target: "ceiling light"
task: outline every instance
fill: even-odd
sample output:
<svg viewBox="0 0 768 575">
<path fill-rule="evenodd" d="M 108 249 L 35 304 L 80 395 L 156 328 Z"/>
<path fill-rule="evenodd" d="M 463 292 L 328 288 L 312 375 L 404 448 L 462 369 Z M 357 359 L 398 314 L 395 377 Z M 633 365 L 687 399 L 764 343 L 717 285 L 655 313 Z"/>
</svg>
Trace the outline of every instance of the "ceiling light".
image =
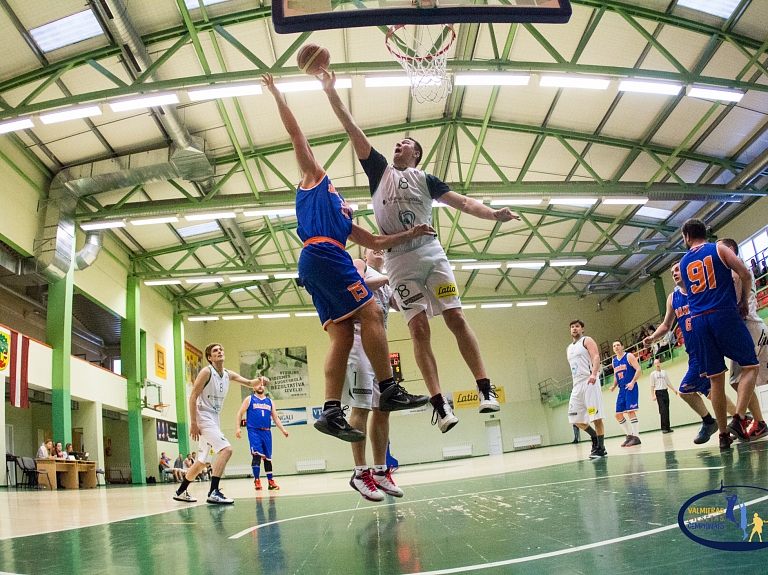
<svg viewBox="0 0 768 575">
<path fill-rule="evenodd" d="M 354 212 L 358 211 L 359 207 L 359 204 L 357 203 L 348 203 L 347 205 L 351 208 L 353 212 Z"/>
<path fill-rule="evenodd" d="M 293 315 L 296 317 L 318 317 L 319 314 L 316 312 L 298 312 Z"/>
<path fill-rule="evenodd" d="M 262 216 L 267 217 L 292 216 L 296 214 L 295 208 L 277 208 L 273 209 L 248 210 L 243 212 L 243 216 L 248 217 L 257 217 Z"/>
<path fill-rule="evenodd" d="M 717 16 L 727 20 L 739 4 L 739 0 L 679 0 L 676 6 L 682 6 Z"/>
<path fill-rule="evenodd" d="M 450 267 L 452 271 L 455 271 L 456 270 L 456 266 L 452 264 L 451 263 Z"/>
<path fill-rule="evenodd" d="M 597 276 L 599 272 L 594 271 L 590 270 L 579 270 L 577 272 L 576 271 L 577 275 Z"/>
<path fill-rule="evenodd" d="M 541 261 L 516 261 L 512 262 L 508 262 L 506 267 L 509 269 L 511 268 L 528 269 L 539 269 L 545 266 L 547 262 Z"/>
<path fill-rule="evenodd" d="M 228 219 L 235 218 L 236 216 L 235 212 L 217 212 L 215 213 L 200 213 L 188 214 L 184 216 L 187 221 L 217 220 L 218 219 Z"/>
<path fill-rule="evenodd" d="M 308 81 L 289 82 L 276 84 L 276 86 L 280 92 L 285 93 L 307 91 L 313 91 L 322 90 L 322 84 L 317 80 L 310 80 Z M 335 85 L 335 89 L 351 89 L 351 79 L 347 78 L 337 78 Z"/>
<path fill-rule="evenodd" d="M 190 321 L 194 322 L 201 321 L 215 321 L 219 319 L 219 316 L 210 315 L 208 316 L 191 316 L 187 318 L 189 322 Z"/>
<path fill-rule="evenodd" d="M 619 85 L 618 90 L 628 92 L 635 92 L 668 95 L 677 95 L 682 88 L 682 85 L 654 82 L 630 80 L 622 80 Z"/>
<path fill-rule="evenodd" d="M 142 96 L 135 98 L 120 101 L 108 102 L 113 112 L 120 112 L 153 107 L 180 103 L 178 97 L 175 93 L 167 93 L 165 94 L 157 94 Z"/>
<path fill-rule="evenodd" d="M 144 284 L 148 286 L 167 285 L 180 285 L 181 281 L 177 279 L 165 279 L 161 280 L 144 280 Z"/>
<path fill-rule="evenodd" d="M 229 282 L 253 281 L 257 281 L 268 280 L 268 275 L 264 274 L 260 274 L 256 275 L 229 275 Z"/>
<path fill-rule="evenodd" d="M 477 305 L 475 304 L 468 304 L 466 305 L 462 304 L 461 309 L 476 309 Z"/>
<path fill-rule="evenodd" d="M 515 304 L 511 303 L 491 303 L 487 304 L 481 304 L 481 309 L 502 308 L 509 308 L 513 306 Z"/>
<path fill-rule="evenodd" d="M 455 77 L 455 85 L 476 86 L 486 85 L 507 86 L 513 85 L 518 86 L 527 86 L 531 77 L 527 75 L 501 74 L 457 74 Z"/>
<path fill-rule="evenodd" d="M 273 275 L 274 279 L 295 279 L 299 277 L 299 273 L 297 272 L 289 272 L 285 273 L 274 273 Z"/>
<path fill-rule="evenodd" d="M 30 34 L 38 46 L 44 53 L 100 35 L 104 33 L 98 21 L 92 11 L 88 9 L 29 30 Z"/>
<path fill-rule="evenodd" d="M 688 92 L 688 96 L 695 98 L 724 101 L 739 102 L 744 95 L 742 92 L 736 91 L 697 87 L 692 87 Z"/>
<path fill-rule="evenodd" d="M 178 217 L 174 216 L 168 216 L 166 217 L 148 218 L 133 220 L 130 221 L 131 224 L 135 226 L 139 226 L 157 224 L 166 223 L 170 223 L 179 222 Z"/>
<path fill-rule="evenodd" d="M 31 119 L 26 118 L 22 119 L 14 120 L 0 124 L 0 134 L 8 133 L 14 131 L 24 129 L 33 128 L 34 125 Z"/>
<path fill-rule="evenodd" d="M 588 263 L 587 259 L 579 258 L 581 259 L 562 259 L 550 260 L 549 265 L 552 267 L 567 267 L 582 266 Z"/>
<path fill-rule="evenodd" d="M 188 9 L 192 10 L 200 7 L 199 0 L 185 0 L 185 4 Z M 226 0 L 203 0 L 202 3 L 205 6 L 216 4 L 221 2 L 228 1 Z"/>
<path fill-rule="evenodd" d="M 545 87 L 576 88 L 606 90 L 611 80 L 604 78 L 592 78 L 576 76 L 542 76 L 540 80 L 540 86 Z"/>
<path fill-rule="evenodd" d="M 552 205 L 584 206 L 589 206 L 593 205 L 597 202 L 597 198 L 579 197 L 574 197 L 570 198 L 564 197 L 558 197 L 556 198 L 551 198 L 549 204 Z"/>
<path fill-rule="evenodd" d="M 124 228 L 126 224 L 124 220 L 111 220 L 107 221 L 94 222 L 82 223 L 80 225 L 81 229 L 88 231 L 91 230 L 95 230 L 117 228 Z"/>
<path fill-rule="evenodd" d="M 218 223 L 214 221 L 204 223 L 175 229 L 181 237 L 189 237 L 208 233 L 217 232 L 220 230 Z"/>
<path fill-rule="evenodd" d="M 254 319 L 254 315 L 247 315 L 240 314 L 236 315 L 223 315 L 222 318 L 224 320 L 249 320 Z"/>
<path fill-rule="evenodd" d="M 639 197 L 605 197 L 602 203 L 609 205 L 642 205 L 646 204 L 649 200 L 649 198 Z"/>
<path fill-rule="evenodd" d="M 672 215 L 672 211 L 663 209 L 656 208 L 644 206 L 636 212 L 636 215 L 650 218 L 655 219 L 664 220 Z"/>
<path fill-rule="evenodd" d="M 97 105 L 91 105 L 82 107 L 72 108 L 60 111 L 42 115 L 40 116 L 40 120 L 46 125 L 70 120 L 83 118 L 97 116 L 102 114 L 101 108 Z"/>
<path fill-rule="evenodd" d="M 544 201 L 540 198 L 498 198 L 490 201 L 490 206 L 498 206 L 521 205 L 540 205 Z"/>
<path fill-rule="evenodd" d="M 448 260 L 452 263 L 457 263 L 474 262 L 478 260 L 474 259 L 470 259 L 472 258 L 468 259 L 454 259 Z"/>
<path fill-rule="evenodd" d="M 287 313 L 272 313 L 270 314 L 258 314 L 258 318 L 261 319 L 268 319 L 285 318 L 289 318 L 291 314 Z"/>
<path fill-rule="evenodd" d="M 237 84 L 228 86 L 214 86 L 206 88 L 202 88 L 188 91 L 189 98 L 193 101 L 201 101 L 215 99 L 237 97 L 256 95 L 262 94 L 262 87 L 258 84 Z"/>
<path fill-rule="evenodd" d="M 484 263 L 470 263 L 462 265 L 462 270 L 469 270 L 492 269 L 496 269 L 500 268 L 502 264 L 498 262 L 488 262 Z"/>
<path fill-rule="evenodd" d="M 187 284 L 191 284 L 212 283 L 223 282 L 224 278 L 220 276 L 203 276 L 205 277 L 189 278 L 185 278 L 184 280 Z"/>
<path fill-rule="evenodd" d="M 523 301 L 516 304 L 519 307 L 523 307 L 542 306 L 547 305 L 548 301 Z"/>
</svg>

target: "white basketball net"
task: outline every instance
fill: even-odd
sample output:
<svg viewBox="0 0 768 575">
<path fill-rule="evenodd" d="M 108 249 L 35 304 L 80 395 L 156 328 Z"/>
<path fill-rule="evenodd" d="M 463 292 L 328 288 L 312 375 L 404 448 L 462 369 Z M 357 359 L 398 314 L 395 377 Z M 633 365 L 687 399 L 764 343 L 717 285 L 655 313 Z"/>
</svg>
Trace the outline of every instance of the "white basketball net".
<svg viewBox="0 0 768 575">
<path fill-rule="evenodd" d="M 396 60 L 402 65 L 409 77 L 412 96 L 420 103 L 429 102 L 438 103 L 445 99 L 453 90 L 446 68 L 448 52 L 456 37 L 453 26 L 447 25 L 424 25 L 414 28 L 417 35 L 412 34 L 404 25 L 391 26 L 385 38 L 386 47 Z"/>
</svg>

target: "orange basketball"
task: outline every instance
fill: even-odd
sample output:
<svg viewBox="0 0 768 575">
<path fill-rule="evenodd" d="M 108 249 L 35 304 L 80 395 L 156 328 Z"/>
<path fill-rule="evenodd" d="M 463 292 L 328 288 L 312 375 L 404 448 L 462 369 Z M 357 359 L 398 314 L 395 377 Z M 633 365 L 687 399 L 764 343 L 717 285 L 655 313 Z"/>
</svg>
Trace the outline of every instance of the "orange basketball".
<svg viewBox="0 0 768 575">
<path fill-rule="evenodd" d="M 297 55 L 297 64 L 301 71 L 313 76 L 319 74 L 323 69 L 327 69 L 330 63 L 330 54 L 327 49 L 319 45 L 311 43 L 302 46 Z"/>
</svg>

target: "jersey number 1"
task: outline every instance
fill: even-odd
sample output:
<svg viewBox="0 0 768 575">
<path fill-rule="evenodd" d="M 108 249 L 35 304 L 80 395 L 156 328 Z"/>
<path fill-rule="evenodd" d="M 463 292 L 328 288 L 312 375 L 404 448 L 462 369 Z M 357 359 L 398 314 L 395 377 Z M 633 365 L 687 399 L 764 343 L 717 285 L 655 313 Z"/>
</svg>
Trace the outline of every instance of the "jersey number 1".
<svg viewBox="0 0 768 575">
<path fill-rule="evenodd" d="M 717 287 L 713 263 L 712 256 L 707 256 L 702 260 L 696 260 L 689 263 L 686 269 L 691 284 L 691 289 L 692 293 L 697 294 L 709 289 L 716 289 Z"/>
</svg>

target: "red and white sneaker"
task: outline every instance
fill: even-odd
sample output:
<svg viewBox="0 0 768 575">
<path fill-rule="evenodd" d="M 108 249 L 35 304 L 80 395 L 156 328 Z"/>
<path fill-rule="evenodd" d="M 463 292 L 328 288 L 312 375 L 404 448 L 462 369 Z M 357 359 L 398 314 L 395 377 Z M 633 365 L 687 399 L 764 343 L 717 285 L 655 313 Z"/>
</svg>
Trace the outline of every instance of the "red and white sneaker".
<svg viewBox="0 0 768 575">
<path fill-rule="evenodd" d="M 368 500 L 377 502 L 385 500 L 385 493 L 379 490 L 375 481 L 374 480 L 370 471 L 366 469 L 358 475 L 355 471 L 349 483 L 352 488 L 359 492 L 362 497 Z"/>
<path fill-rule="evenodd" d="M 262 490 L 262 488 L 261 483 L 259 478 L 255 478 L 254 481 L 255 490 Z"/>
<path fill-rule="evenodd" d="M 275 482 L 275 481 L 271 479 L 269 480 L 268 481 L 268 489 L 271 490 L 279 490 L 280 488 Z"/>
<path fill-rule="evenodd" d="M 768 435 L 768 426 L 765 421 L 759 421 L 754 420 L 749 430 L 749 434 L 750 440 L 754 440 L 759 439 Z"/>
<path fill-rule="evenodd" d="M 382 471 L 374 470 L 372 474 L 372 478 L 379 490 L 389 495 L 396 497 L 403 497 L 404 491 L 395 484 L 392 478 L 392 468 L 388 468 Z"/>
</svg>

